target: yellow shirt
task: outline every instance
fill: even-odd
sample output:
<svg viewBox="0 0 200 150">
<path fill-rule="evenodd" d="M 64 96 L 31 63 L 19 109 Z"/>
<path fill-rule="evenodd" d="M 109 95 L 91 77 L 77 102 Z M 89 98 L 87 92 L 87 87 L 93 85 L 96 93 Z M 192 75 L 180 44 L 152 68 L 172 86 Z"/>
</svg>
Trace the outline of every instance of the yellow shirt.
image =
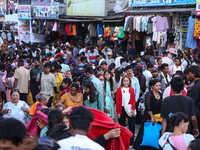
<svg viewBox="0 0 200 150">
<path fill-rule="evenodd" d="M 69 93 L 64 94 L 61 98 L 64 102 L 64 104 L 65 108 L 72 107 L 78 105 L 82 105 L 83 103 L 83 94 L 81 93 L 77 93 L 76 99 L 74 99 L 74 97 Z"/>
</svg>

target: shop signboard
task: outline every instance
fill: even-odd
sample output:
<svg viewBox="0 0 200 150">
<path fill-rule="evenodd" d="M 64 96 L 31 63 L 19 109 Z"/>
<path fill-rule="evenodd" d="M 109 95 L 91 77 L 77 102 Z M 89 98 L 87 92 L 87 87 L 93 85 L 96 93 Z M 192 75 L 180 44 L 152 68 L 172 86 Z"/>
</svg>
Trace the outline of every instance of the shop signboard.
<svg viewBox="0 0 200 150">
<path fill-rule="evenodd" d="M 130 7 L 145 7 L 160 6 L 172 6 L 179 5 L 192 4 L 196 4 L 196 0 L 129 0 L 129 3 Z"/>
<path fill-rule="evenodd" d="M 18 5 L 18 19 L 30 20 L 31 18 L 31 9 L 30 5 Z"/>
<path fill-rule="evenodd" d="M 59 17 L 59 2 L 34 2 L 33 5 L 33 14 L 34 18 L 50 19 L 58 19 Z"/>
<path fill-rule="evenodd" d="M 196 16 L 200 16 L 200 0 L 197 0 L 196 5 Z"/>
<path fill-rule="evenodd" d="M 105 11 L 106 0 L 67 0 L 67 4 L 66 8 L 67 12 L 67 15 L 74 16 L 106 16 L 106 9 Z"/>
<path fill-rule="evenodd" d="M 18 23 L 18 30 L 19 42 L 21 45 L 22 40 L 23 41 L 27 43 L 31 42 L 30 41 L 30 20 L 19 20 Z"/>
</svg>

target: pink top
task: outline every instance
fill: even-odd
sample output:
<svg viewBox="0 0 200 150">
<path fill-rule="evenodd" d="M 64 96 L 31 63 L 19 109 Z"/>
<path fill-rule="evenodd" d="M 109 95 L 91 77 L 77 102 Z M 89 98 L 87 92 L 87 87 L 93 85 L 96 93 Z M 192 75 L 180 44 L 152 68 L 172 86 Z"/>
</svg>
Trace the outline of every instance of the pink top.
<svg viewBox="0 0 200 150">
<path fill-rule="evenodd" d="M 182 135 L 178 135 L 180 136 L 170 136 L 170 138 L 172 142 L 171 144 L 177 149 L 180 150 L 187 150 L 186 144 L 184 138 L 184 136 Z"/>
<path fill-rule="evenodd" d="M 184 67 L 181 65 L 177 68 L 175 64 L 171 66 L 170 71 L 172 75 L 176 73 L 176 71 L 180 70 L 180 71 L 184 72 Z"/>
</svg>

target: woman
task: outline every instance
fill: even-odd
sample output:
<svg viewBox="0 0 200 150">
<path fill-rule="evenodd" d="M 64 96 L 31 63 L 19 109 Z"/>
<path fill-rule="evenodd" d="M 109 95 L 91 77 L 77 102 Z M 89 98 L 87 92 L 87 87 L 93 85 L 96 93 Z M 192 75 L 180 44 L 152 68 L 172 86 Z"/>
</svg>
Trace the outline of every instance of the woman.
<svg viewBox="0 0 200 150">
<path fill-rule="evenodd" d="M 57 100 L 55 97 L 55 91 L 54 94 L 53 99 L 52 103 L 53 101 L 52 107 L 55 108 L 55 105 L 59 100 L 61 92 L 59 89 L 60 85 L 61 86 L 63 79 L 63 77 L 61 73 L 56 72 L 53 70 L 51 70 L 51 72 L 55 77 L 57 85 Z"/>
<path fill-rule="evenodd" d="M 135 127 L 134 118 L 135 102 L 136 102 L 135 97 L 134 90 L 131 85 L 131 79 L 126 75 L 124 76 L 123 76 L 120 87 L 117 89 L 116 96 L 116 103 L 117 115 L 119 120 L 119 124 L 123 126 L 127 126 L 125 125 L 126 121 L 126 118 L 128 118 L 128 123 L 130 131 L 133 133 L 133 137 L 130 140 L 130 144 L 132 147 L 134 140 Z M 132 117 L 129 117 L 125 111 L 124 106 L 128 104 L 130 104 L 132 105 L 132 109 L 131 114 L 132 112 Z"/>
<path fill-rule="evenodd" d="M 63 123 L 63 120 L 64 116 L 61 110 L 57 109 L 55 109 L 51 110 L 48 114 L 48 123 L 42 130 L 40 134 L 40 137 L 50 136 L 52 133 L 54 126 L 60 123 Z"/>
<path fill-rule="evenodd" d="M 186 133 L 188 129 L 189 122 L 189 118 L 185 113 L 181 112 L 179 112 L 172 114 L 171 112 L 169 115 L 169 122 L 171 122 L 173 126 L 174 130 L 173 133 L 168 132 L 164 133 L 160 139 L 159 140 L 159 144 L 163 149 L 164 150 L 174 150 L 173 146 L 174 147 L 178 150 L 187 150 L 188 144 L 189 146 L 190 141 L 194 140 L 194 136 L 190 134 L 186 134 Z"/>
<path fill-rule="evenodd" d="M 66 108 L 78 105 L 83 105 L 83 95 L 82 93 L 78 93 L 79 87 L 80 86 L 76 83 L 72 83 L 70 87 L 70 92 L 65 94 L 62 96 L 57 104 L 58 107 L 62 107 L 64 103 L 64 107 Z"/>
<path fill-rule="evenodd" d="M 163 58 L 159 57 L 157 59 L 157 64 L 153 66 L 157 68 L 162 65 L 162 59 Z"/>
<path fill-rule="evenodd" d="M 181 64 L 181 59 L 178 57 L 176 57 L 175 59 L 175 63 L 176 64 L 172 65 L 171 70 L 171 75 L 175 74 L 177 70 L 181 70 L 180 71 L 184 72 L 184 68 Z"/>
<path fill-rule="evenodd" d="M 24 121 L 27 112 L 28 113 L 29 113 L 29 109 L 30 109 L 26 102 L 20 100 L 20 96 L 19 91 L 18 89 L 13 89 L 11 92 L 11 101 L 6 103 L 3 108 L 3 117 L 6 118 L 13 118 L 17 119 L 23 123 L 24 125 L 25 123 L 25 119 Z"/>
<path fill-rule="evenodd" d="M 89 81 L 85 83 L 84 82 L 83 87 L 85 91 L 83 95 L 84 106 L 97 109 L 101 111 L 104 111 L 104 104 L 103 99 L 100 99 L 99 94 L 99 92 L 98 94 L 94 86 L 93 82 Z"/>
<path fill-rule="evenodd" d="M 11 87 L 7 84 L 6 79 L 8 79 L 10 74 L 11 72 L 12 74 L 12 67 L 8 67 L 6 68 L 7 74 L 2 77 L 2 81 L 6 88 L 6 98 L 7 102 L 11 101 L 11 95 L 10 97 L 11 93 L 11 89 L 14 87 Z M 14 79 L 15 80 L 13 76 L 12 78 L 12 82 L 14 83 Z"/>
<path fill-rule="evenodd" d="M 44 108 L 49 108 L 46 106 L 48 103 L 50 98 L 50 94 L 46 92 L 40 92 L 42 93 L 38 93 L 36 96 L 36 101 L 32 106 L 29 111 L 29 113 L 31 116 L 35 116 L 35 114 L 38 110 L 39 111 Z"/>
<path fill-rule="evenodd" d="M 100 80 L 103 85 L 104 83 L 104 75 L 100 74 L 97 74 L 96 77 Z"/>
<path fill-rule="evenodd" d="M 153 79 L 155 80 L 151 80 L 149 84 L 151 86 L 152 90 L 151 90 L 146 94 L 145 101 L 145 110 L 142 123 L 137 137 L 135 143 L 134 147 L 135 149 L 139 149 L 140 144 L 143 136 L 144 122 L 152 122 L 154 124 L 156 122 L 160 123 L 162 120 L 160 116 L 161 112 L 162 100 L 162 94 L 160 93 L 161 85 L 161 81 L 157 79 Z M 142 149 L 154 150 L 155 148 L 143 146 Z"/>
<path fill-rule="evenodd" d="M 104 75 L 105 79 L 104 80 L 104 96 L 105 108 L 106 106 L 105 110 L 108 115 L 113 119 L 114 119 L 114 114 L 113 99 L 113 84 L 112 75 L 110 70 L 105 70 Z"/>
</svg>

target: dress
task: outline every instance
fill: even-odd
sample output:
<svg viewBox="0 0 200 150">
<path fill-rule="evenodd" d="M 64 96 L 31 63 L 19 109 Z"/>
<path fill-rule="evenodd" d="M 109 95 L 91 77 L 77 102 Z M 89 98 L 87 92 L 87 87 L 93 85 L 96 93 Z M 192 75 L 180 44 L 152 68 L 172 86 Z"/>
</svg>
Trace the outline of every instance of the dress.
<svg viewBox="0 0 200 150">
<path fill-rule="evenodd" d="M 108 114 L 113 120 L 114 118 L 114 110 L 113 103 L 113 99 L 111 95 L 111 90 L 110 86 L 106 80 L 106 89 L 105 100 L 105 104 L 106 108 L 110 111 L 110 114 Z"/>
<path fill-rule="evenodd" d="M 188 20 L 188 22 L 189 26 L 188 24 L 187 38 L 186 42 L 185 47 L 189 47 L 189 48 L 193 49 L 197 48 L 197 40 L 193 39 L 194 29 L 195 19 L 191 18 L 193 17 L 191 15 Z"/>
<path fill-rule="evenodd" d="M 63 80 L 63 77 L 61 73 L 58 73 L 56 77 L 57 88 L 58 90 L 61 85 Z M 54 93 L 53 100 L 53 108 L 55 104 L 59 101 L 61 92 L 61 90 L 58 94 L 57 92 L 58 96 L 57 94 L 57 99 L 55 99 L 55 92 L 52 93 Z"/>
</svg>

